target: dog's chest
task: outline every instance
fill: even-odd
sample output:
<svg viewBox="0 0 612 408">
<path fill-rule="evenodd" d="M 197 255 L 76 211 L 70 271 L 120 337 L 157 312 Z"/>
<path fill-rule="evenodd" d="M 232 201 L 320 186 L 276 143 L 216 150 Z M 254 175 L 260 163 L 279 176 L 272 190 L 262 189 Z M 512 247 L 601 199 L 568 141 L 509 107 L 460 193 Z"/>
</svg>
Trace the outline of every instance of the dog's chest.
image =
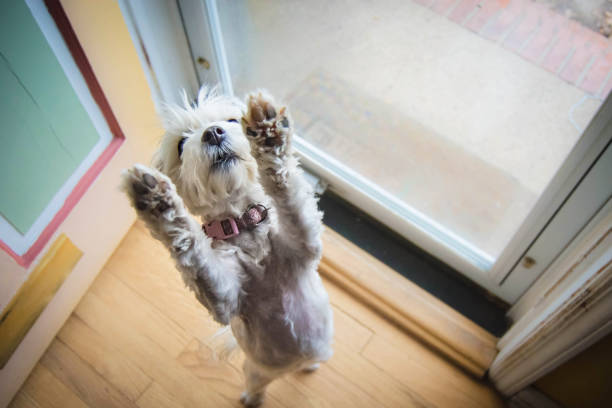
<svg viewBox="0 0 612 408">
<path fill-rule="evenodd" d="M 293 271 L 280 271 L 265 269 L 262 279 L 253 279 L 245 285 L 245 295 L 241 313 L 251 325 L 256 325 L 269 328 L 278 326 L 283 330 L 290 330 L 294 337 L 313 330 L 317 330 L 318 322 L 323 321 L 329 307 L 327 295 L 315 271 L 301 271 L 297 274 L 292 273 Z"/>
</svg>

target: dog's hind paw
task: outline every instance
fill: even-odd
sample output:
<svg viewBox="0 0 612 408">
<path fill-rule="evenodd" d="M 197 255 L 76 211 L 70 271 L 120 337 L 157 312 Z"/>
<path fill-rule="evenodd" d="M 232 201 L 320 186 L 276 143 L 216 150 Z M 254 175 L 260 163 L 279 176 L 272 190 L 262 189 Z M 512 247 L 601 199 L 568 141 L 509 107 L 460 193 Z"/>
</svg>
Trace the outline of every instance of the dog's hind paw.
<svg viewBox="0 0 612 408">
<path fill-rule="evenodd" d="M 304 373 L 312 373 L 319 369 L 320 365 L 320 363 L 316 363 L 312 364 L 301 369 L 303 370 L 300 370 Z"/>
<path fill-rule="evenodd" d="M 240 397 L 240 401 L 245 407 L 250 408 L 259 407 L 263 402 L 264 398 L 264 394 L 263 392 L 251 394 L 246 391 L 244 391 Z"/>
<path fill-rule="evenodd" d="M 133 206 L 137 209 L 139 213 L 151 215 L 157 217 L 176 207 L 175 190 L 173 183 L 164 175 L 158 171 L 142 165 L 135 165 L 122 173 L 122 189 L 130 198 Z"/>
<path fill-rule="evenodd" d="M 259 92 L 248 95 L 247 102 L 248 109 L 246 114 L 242 119 L 242 123 L 245 133 L 250 141 L 253 149 L 260 153 L 274 153 L 279 155 L 285 152 L 288 144 L 291 133 L 291 125 L 287 109 L 286 107 L 277 108 L 275 103 L 272 97 L 262 92 Z"/>
</svg>

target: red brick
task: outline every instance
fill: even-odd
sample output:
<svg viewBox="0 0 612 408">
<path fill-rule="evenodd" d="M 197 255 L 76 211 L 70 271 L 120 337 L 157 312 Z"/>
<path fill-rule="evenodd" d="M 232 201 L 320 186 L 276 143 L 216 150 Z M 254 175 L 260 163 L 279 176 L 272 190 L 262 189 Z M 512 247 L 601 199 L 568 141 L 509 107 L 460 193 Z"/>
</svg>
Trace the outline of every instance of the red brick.
<svg viewBox="0 0 612 408">
<path fill-rule="evenodd" d="M 498 40 L 508 31 L 521 15 L 527 12 L 526 7 L 529 4 L 524 0 L 514 0 L 509 3 L 508 7 L 504 8 L 494 21 L 489 24 L 486 24 L 481 33 L 484 37 L 494 41 Z"/>
<path fill-rule="evenodd" d="M 578 46 L 576 47 L 572 56 L 560 74 L 561 78 L 575 85 L 581 74 L 593 56 L 589 45 L 585 46 Z"/>
<path fill-rule="evenodd" d="M 431 8 L 436 12 L 443 15 L 446 15 L 449 10 L 454 4 L 457 0 L 437 0 L 432 4 Z"/>
<path fill-rule="evenodd" d="M 576 83 L 585 68 L 592 57 L 601 55 L 606 47 L 604 42 L 600 41 L 599 37 L 603 37 L 587 28 L 584 28 L 575 34 L 573 41 L 574 47 L 574 53 L 566 66 L 560 74 L 561 77 L 567 81 L 572 83 Z"/>
<path fill-rule="evenodd" d="M 580 86 L 584 90 L 592 94 L 596 94 L 603 85 L 609 73 L 612 69 L 612 53 L 610 51 L 599 56 L 598 58 L 590 68 Z"/>
<path fill-rule="evenodd" d="M 543 60 L 541 66 L 550 71 L 556 74 L 574 47 L 574 40 L 577 36 L 579 37 L 583 27 L 578 23 L 572 20 L 569 20 L 567 25 L 563 26 L 555 39 L 555 43 Z"/>
<path fill-rule="evenodd" d="M 548 16 L 546 8 L 537 3 L 533 3 L 525 8 L 525 14 L 523 19 L 519 24 L 508 36 L 504 42 L 504 47 L 514 51 L 519 51 L 536 29 L 538 29 L 544 18 Z"/>
<path fill-rule="evenodd" d="M 453 21 L 461 24 L 463 21 L 474 9 L 482 0 L 462 0 L 455 8 L 452 12 L 448 17 Z"/>
<path fill-rule="evenodd" d="M 536 33 L 520 52 L 520 55 L 532 61 L 537 62 L 541 57 L 551 42 L 564 25 L 568 24 L 568 20 L 562 16 L 549 10 L 544 10 L 538 19 L 538 27 Z"/>
<path fill-rule="evenodd" d="M 467 28 L 475 32 L 479 32 L 486 24 L 488 21 L 504 8 L 506 7 L 508 2 L 503 0 L 489 0 L 482 5 L 477 13 L 470 18 L 464 25 Z"/>
</svg>

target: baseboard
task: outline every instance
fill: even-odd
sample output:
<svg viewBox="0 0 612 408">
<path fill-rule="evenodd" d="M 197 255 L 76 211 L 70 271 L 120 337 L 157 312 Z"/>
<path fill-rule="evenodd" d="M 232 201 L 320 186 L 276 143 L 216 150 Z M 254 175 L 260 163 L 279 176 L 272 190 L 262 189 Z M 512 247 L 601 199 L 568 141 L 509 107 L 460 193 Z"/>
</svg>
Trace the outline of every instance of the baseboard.
<svg viewBox="0 0 612 408">
<path fill-rule="evenodd" d="M 321 274 L 404 331 L 430 347 L 455 364 L 477 377 L 483 377 L 497 353 L 496 346 L 497 338 L 399 274 L 329 228 L 323 232 L 323 256 L 319 269 Z"/>
</svg>

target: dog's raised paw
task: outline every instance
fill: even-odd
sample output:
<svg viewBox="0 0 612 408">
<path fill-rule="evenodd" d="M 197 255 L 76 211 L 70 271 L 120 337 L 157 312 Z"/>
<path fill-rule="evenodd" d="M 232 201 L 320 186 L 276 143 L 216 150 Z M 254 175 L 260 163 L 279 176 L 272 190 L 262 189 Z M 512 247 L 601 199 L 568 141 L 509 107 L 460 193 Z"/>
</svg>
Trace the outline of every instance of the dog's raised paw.
<svg viewBox="0 0 612 408">
<path fill-rule="evenodd" d="M 248 109 L 246 114 L 242 119 L 242 123 L 245 133 L 251 142 L 259 150 L 266 152 L 270 152 L 274 151 L 280 153 L 285 150 L 291 130 L 291 125 L 287 109 L 284 107 L 276 108 L 274 100 L 269 96 L 259 91 L 258 93 L 250 94 L 247 99 L 247 105 Z"/>
<path fill-rule="evenodd" d="M 174 187 L 171 181 L 158 171 L 141 165 L 135 165 L 122 173 L 122 188 L 130 198 L 134 207 L 140 212 L 145 212 L 157 217 L 174 207 L 172 196 L 172 192 Z"/>
</svg>

